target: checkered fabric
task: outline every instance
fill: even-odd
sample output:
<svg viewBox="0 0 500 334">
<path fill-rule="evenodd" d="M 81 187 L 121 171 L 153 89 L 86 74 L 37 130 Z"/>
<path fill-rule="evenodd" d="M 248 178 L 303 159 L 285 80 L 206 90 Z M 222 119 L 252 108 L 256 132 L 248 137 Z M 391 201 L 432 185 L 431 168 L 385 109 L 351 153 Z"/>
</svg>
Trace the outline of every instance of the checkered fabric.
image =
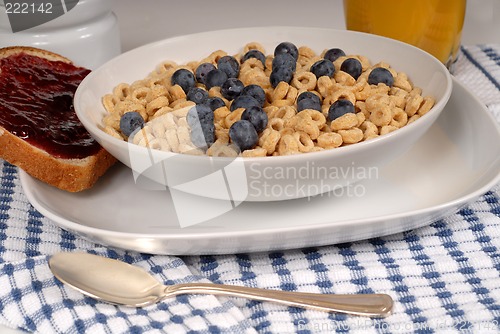
<svg viewBox="0 0 500 334">
<path fill-rule="evenodd" d="M 0 324 L 30 332 L 49 333 L 327 333 L 335 332 L 350 333 L 500 333 L 500 187 L 496 186 L 478 199 L 449 216 L 422 228 L 381 238 L 329 246 L 264 253 L 185 257 L 148 255 L 114 249 L 92 243 L 60 229 L 31 206 L 23 193 L 16 168 L 5 162 L 0 163 Z M 166 284 L 186 282 L 214 282 L 282 290 L 327 293 L 387 293 L 395 299 L 394 314 L 384 319 L 374 319 L 322 312 L 234 298 L 194 295 L 179 296 L 145 308 L 126 308 L 98 302 L 62 284 L 53 277 L 47 265 L 48 256 L 61 251 L 85 251 L 121 260 L 144 268 Z M 471 89 L 500 120 L 500 45 L 480 45 L 463 47 L 454 75 Z"/>
</svg>

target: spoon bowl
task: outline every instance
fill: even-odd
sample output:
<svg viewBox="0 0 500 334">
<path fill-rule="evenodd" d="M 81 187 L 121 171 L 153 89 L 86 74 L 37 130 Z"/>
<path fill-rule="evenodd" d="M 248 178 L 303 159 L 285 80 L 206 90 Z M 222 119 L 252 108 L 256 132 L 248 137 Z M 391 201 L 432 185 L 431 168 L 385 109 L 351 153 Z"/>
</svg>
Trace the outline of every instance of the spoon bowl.
<svg viewBox="0 0 500 334">
<path fill-rule="evenodd" d="M 49 266 L 55 277 L 64 283 L 93 298 L 114 304 L 135 307 L 144 307 L 158 302 L 166 298 L 186 293 L 221 295 L 274 302 L 289 306 L 302 307 L 331 312 L 337 312 L 374 317 L 384 317 L 392 313 L 393 301 L 389 295 L 383 294 L 360 294 L 356 295 L 342 294 L 320 294 L 270 290 L 237 286 L 207 283 L 188 283 L 165 286 L 143 269 L 120 261 L 86 253 L 74 252 L 76 253 L 57 253 L 49 258 Z"/>
</svg>

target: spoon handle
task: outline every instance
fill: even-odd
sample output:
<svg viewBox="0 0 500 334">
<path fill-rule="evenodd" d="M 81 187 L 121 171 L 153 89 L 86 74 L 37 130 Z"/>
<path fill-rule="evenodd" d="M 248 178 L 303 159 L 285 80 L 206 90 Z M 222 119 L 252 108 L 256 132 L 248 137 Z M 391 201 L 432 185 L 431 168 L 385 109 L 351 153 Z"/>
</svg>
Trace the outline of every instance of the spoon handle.
<svg viewBox="0 0 500 334">
<path fill-rule="evenodd" d="M 385 317 L 391 313 L 393 305 L 393 300 L 389 295 L 383 294 L 323 294 L 283 291 L 226 285 L 206 283 L 188 283 L 165 287 L 165 297 L 188 293 L 221 295 L 253 299 L 256 300 L 274 302 L 289 306 L 302 307 L 324 311 L 330 311 L 364 316 L 377 317 Z"/>
</svg>

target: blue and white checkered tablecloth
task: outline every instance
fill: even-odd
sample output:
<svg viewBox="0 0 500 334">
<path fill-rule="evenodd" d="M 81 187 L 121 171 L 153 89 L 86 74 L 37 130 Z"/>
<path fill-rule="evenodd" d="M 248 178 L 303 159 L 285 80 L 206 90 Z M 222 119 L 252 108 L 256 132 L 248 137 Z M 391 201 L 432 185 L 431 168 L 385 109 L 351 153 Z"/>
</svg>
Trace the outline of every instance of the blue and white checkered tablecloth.
<svg viewBox="0 0 500 334">
<path fill-rule="evenodd" d="M 328 333 L 401 333 L 405 332 L 428 333 L 500 333 L 500 189 L 498 185 L 459 211 L 426 227 L 386 237 L 338 245 L 264 253 L 184 257 L 147 255 L 108 248 L 94 244 L 59 228 L 30 205 L 20 185 L 17 168 L 0 161 L 0 324 L 10 327 L 38 333 Z M 200 295 L 184 295 L 144 308 L 119 307 L 95 301 L 60 283 L 53 277 L 47 265 L 48 256 L 60 251 L 86 251 L 121 260 L 145 268 L 166 284 L 192 281 L 224 283 L 283 290 L 332 293 L 388 293 L 395 299 L 394 314 L 384 319 L 372 319 L 315 311 L 241 299 Z M 500 120 L 500 45 L 464 46 L 454 75 L 475 93 Z"/>
</svg>

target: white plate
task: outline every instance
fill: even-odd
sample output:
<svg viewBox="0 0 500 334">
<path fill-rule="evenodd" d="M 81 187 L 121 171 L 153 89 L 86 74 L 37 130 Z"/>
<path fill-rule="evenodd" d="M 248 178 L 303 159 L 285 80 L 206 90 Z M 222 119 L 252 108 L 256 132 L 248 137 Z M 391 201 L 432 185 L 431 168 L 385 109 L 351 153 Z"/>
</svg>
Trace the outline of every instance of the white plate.
<svg viewBox="0 0 500 334">
<path fill-rule="evenodd" d="M 455 80 L 451 99 L 442 114 L 426 135 L 405 155 L 380 170 L 377 176 L 340 190 L 335 193 L 308 199 L 261 203 L 244 203 L 219 216 L 213 214 L 227 209 L 227 202 L 185 195 L 180 206 L 181 218 L 177 218 L 171 195 L 165 190 L 147 190 L 144 185 L 134 183 L 130 169 L 119 165 L 110 170 L 93 189 L 77 194 L 68 193 L 44 184 L 21 172 L 21 182 L 28 198 L 34 207 L 61 227 L 99 243 L 135 251 L 159 254 L 213 254 L 264 251 L 340 243 L 397 233 L 426 225 L 453 212 L 494 186 L 500 179 L 500 128 L 484 106 Z M 216 216 L 204 222 L 180 228 L 184 216 Z"/>
</svg>

